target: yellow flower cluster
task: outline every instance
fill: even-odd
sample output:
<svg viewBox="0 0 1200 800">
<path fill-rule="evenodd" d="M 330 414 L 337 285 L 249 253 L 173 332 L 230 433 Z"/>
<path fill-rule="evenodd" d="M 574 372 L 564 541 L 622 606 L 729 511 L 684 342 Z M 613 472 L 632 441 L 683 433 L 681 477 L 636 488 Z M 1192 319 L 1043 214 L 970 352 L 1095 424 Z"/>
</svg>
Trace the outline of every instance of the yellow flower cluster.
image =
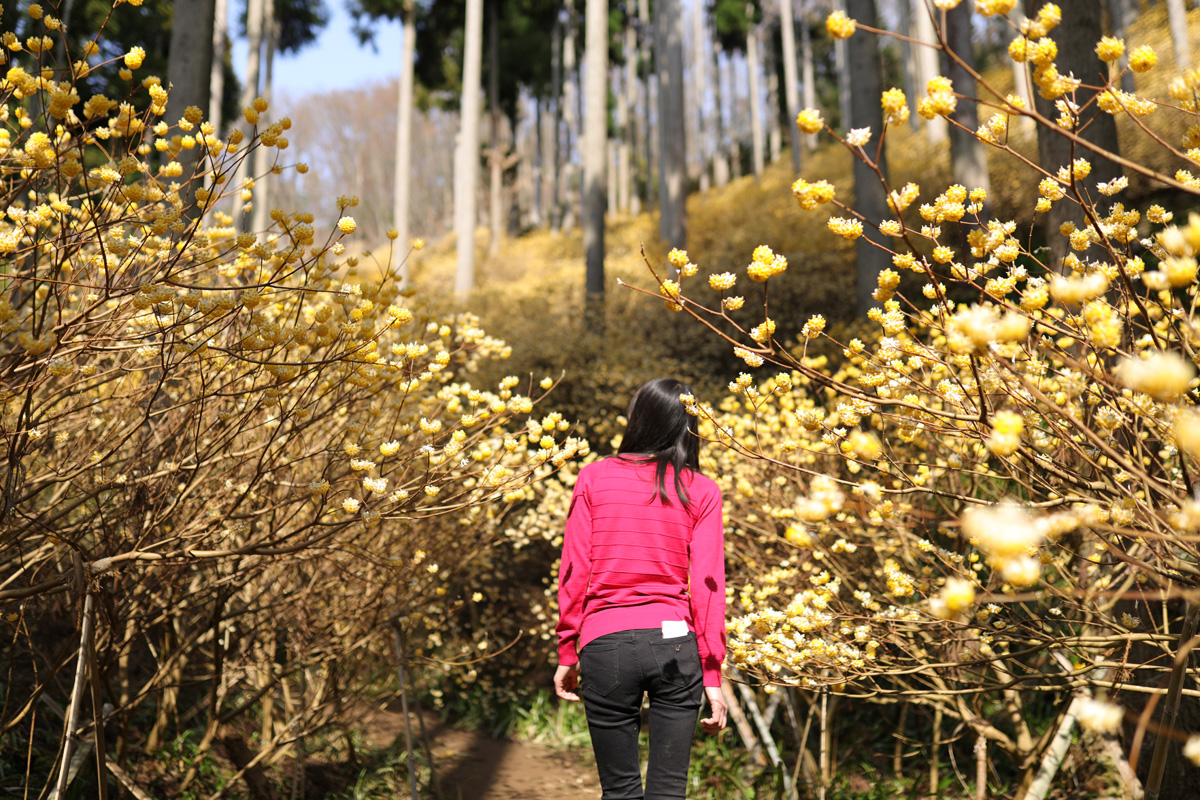
<svg viewBox="0 0 1200 800">
<path fill-rule="evenodd" d="M 831 217 L 827 223 L 830 230 L 846 239 L 853 240 L 861 237 L 863 230 L 863 226 L 861 221 L 856 219 L 849 219 L 838 217 Z"/>
<path fill-rule="evenodd" d="M 792 192 L 802 209 L 811 210 L 820 205 L 831 202 L 834 198 L 835 194 L 834 186 L 827 181 L 823 180 L 810 183 L 801 177 L 792 184 Z"/>
<path fill-rule="evenodd" d="M 881 105 L 885 115 L 885 125 L 895 125 L 900 124 L 908 120 L 910 115 L 907 99 L 903 91 L 897 88 L 891 88 L 882 93 Z"/>
<path fill-rule="evenodd" d="M 1016 0 L 976 0 L 976 11 L 981 15 L 986 17 L 991 16 L 1002 16 L 1006 15 L 1015 8 Z"/>
<path fill-rule="evenodd" d="M 776 275 L 780 274 L 786 270 L 788 265 L 786 257 L 780 254 L 776 254 L 771 248 L 765 245 L 760 245 L 753 250 L 752 260 L 747 271 L 750 278 L 757 282 L 763 282 Z"/>
<path fill-rule="evenodd" d="M 933 119 L 939 116 L 949 116 L 955 112 L 957 105 L 957 99 L 954 93 L 952 83 L 948 78 L 937 76 L 929 81 L 927 87 L 928 97 L 922 99 L 918 107 L 919 114 L 926 119 Z"/>
<path fill-rule="evenodd" d="M 826 20 L 826 28 L 830 35 L 835 39 L 847 39 L 855 33 L 857 26 L 856 21 L 846 16 L 844 12 L 837 10 L 829 15 Z"/>
<path fill-rule="evenodd" d="M 807 108 L 798 113 L 796 122 L 801 131 L 806 133 L 813 134 L 820 132 L 824 126 L 824 121 L 819 110 Z"/>
</svg>

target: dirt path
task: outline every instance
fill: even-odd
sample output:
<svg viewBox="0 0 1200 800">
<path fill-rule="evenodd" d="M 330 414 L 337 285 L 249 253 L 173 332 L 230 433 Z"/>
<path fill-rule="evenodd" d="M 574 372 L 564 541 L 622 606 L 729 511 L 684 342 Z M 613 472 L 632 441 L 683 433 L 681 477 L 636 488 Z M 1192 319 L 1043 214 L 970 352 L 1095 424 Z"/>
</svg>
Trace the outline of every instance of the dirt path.
<svg viewBox="0 0 1200 800">
<path fill-rule="evenodd" d="M 439 725 L 427 717 L 443 800 L 592 800 L 600 797 L 599 783 L 591 759 L 582 755 L 504 739 L 493 739 L 487 731 L 470 732 Z M 374 713 L 367 727 L 368 736 L 378 745 L 387 746 L 403 734 L 403 715 L 391 710 L 381 710 Z"/>
</svg>

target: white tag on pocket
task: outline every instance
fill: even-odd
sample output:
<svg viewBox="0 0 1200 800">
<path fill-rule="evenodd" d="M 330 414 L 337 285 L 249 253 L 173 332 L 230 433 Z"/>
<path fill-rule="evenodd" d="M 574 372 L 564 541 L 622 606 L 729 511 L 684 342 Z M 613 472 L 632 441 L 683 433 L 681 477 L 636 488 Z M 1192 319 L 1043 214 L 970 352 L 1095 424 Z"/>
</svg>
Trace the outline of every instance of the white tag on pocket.
<svg viewBox="0 0 1200 800">
<path fill-rule="evenodd" d="M 663 639 L 669 639 L 683 637 L 687 635 L 688 631 L 687 624 L 683 621 L 668 620 L 662 622 L 662 633 Z"/>
</svg>

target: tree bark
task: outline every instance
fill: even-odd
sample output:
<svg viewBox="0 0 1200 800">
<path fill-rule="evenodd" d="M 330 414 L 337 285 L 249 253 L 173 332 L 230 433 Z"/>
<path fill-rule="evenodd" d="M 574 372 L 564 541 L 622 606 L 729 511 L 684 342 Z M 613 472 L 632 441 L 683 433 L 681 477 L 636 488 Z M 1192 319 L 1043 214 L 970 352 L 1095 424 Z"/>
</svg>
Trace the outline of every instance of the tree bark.
<svg viewBox="0 0 1200 800">
<path fill-rule="evenodd" d="M 637 68 L 637 32 L 631 15 L 627 15 L 624 35 L 623 54 L 625 59 L 620 78 L 622 94 L 618 102 L 620 113 L 620 146 L 618 162 L 619 209 L 627 214 L 633 214 L 633 161 L 637 140 L 635 134 L 636 107 L 638 91 Z"/>
<path fill-rule="evenodd" d="M 209 89 L 208 120 L 212 123 L 215 133 L 219 138 L 223 136 L 222 104 L 224 92 L 224 70 L 228 47 L 228 0 L 215 0 L 212 32 Z"/>
<path fill-rule="evenodd" d="M 545 160 L 544 135 L 543 102 L 541 98 L 534 97 L 534 112 L 531 153 L 531 197 L 529 223 L 533 227 L 541 227 L 543 223 L 544 169 Z"/>
<path fill-rule="evenodd" d="M 397 104 L 397 132 L 395 156 L 393 207 L 393 223 L 396 229 L 400 262 L 397 266 L 396 277 L 400 285 L 407 285 L 410 274 L 408 259 L 410 247 L 409 212 L 410 204 L 411 164 L 415 39 L 415 5 L 413 0 L 407 0 L 403 8 L 403 34 Z"/>
<path fill-rule="evenodd" d="M 499 53 L 499 3 L 493 1 L 489 6 L 489 70 L 488 101 L 490 124 L 489 170 L 490 175 L 489 222 L 490 233 L 489 238 L 488 257 L 495 256 L 499 249 L 503 232 L 502 205 L 503 155 L 501 151 L 500 132 L 499 73 L 500 64 Z"/>
<path fill-rule="evenodd" d="M 552 135 L 548 136 L 544 144 L 549 151 L 546 200 L 547 210 L 547 218 L 551 232 L 557 233 L 561 228 L 562 207 L 560 201 L 560 187 L 563 151 L 561 145 L 563 119 L 562 86 L 562 21 L 556 21 L 552 31 L 551 99 L 554 105 L 554 111 L 549 125 Z"/>
<path fill-rule="evenodd" d="M 990 182 L 984 144 L 974 135 L 980 125 L 977 103 L 960 97 L 951 118 L 956 123 L 949 126 L 952 173 L 955 182 L 969 189 L 981 188 L 990 192 Z M 949 48 L 974 72 L 975 66 L 971 24 L 971 8 L 965 4 L 946 12 L 946 29 L 944 33 Z M 945 75 L 951 80 L 957 93 L 971 98 L 979 95 L 972 75 L 955 60 L 946 57 L 944 63 Z"/>
<path fill-rule="evenodd" d="M 643 77 L 642 92 L 643 107 L 641 144 L 644 149 L 645 168 L 644 179 L 644 202 L 647 210 L 652 204 L 654 181 L 657 173 L 655 157 L 658 151 L 654 138 L 656 129 L 652 120 L 652 108 L 657 107 L 657 75 L 652 69 L 652 61 L 656 57 L 654 39 L 650 32 L 651 21 L 649 0 L 638 0 L 637 11 L 639 28 L 641 35 L 639 46 L 639 59 Z"/>
<path fill-rule="evenodd" d="M 658 0 L 655 5 L 657 17 L 656 32 L 659 88 L 661 236 L 669 246 L 685 249 L 687 236 L 686 201 L 686 161 L 685 108 L 683 76 L 682 20 L 679 0 Z"/>
<path fill-rule="evenodd" d="M 1074 20 L 1072 24 L 1058 28 L 1056 39 L 1058 46 L 1057 68 L 1061 74 L 1073 74 L 1086 84 L 1097 85 L 1104 65 L 1095 58 L 1094 46 L 1102 34 L 1099 16 L 1088 12 L 1094 9 L 1094 0 L 1059 0 L 1064 19 Z M 1086 158 L 1093 166 L 1085 183 L 1092 198 L 1097 196 L 1094 188 L 1097 183 L 1109 181 L 1121 175 L 1121 169 L 1114 163 L 1076 146 L 1054 126 L 1038 126 L 1038 151 L 1040 166 L 1052 174 L 1077 158 Z M 1075 93 L 1075 101 L 1083 110 L 1077 135 L 1114 154 L 1119 154 L 1116 125 L 1113 116 L 1101 111 L 1092 100 L 1094 92 L 1081 88 Z M 1059 233 L 1062 224 L 1069 221 L 1080 227 L 1085 224 L 1085 217 L 1079 205 L 1072 201 L 1073 191 L 1068 188 L 1068 196 L 1054 202 L 1045 219 L 1047 243 L 1050 247 L 1051 261 L 1047 266 L 1054 270 L 1063 270 L 1063 258 L 1070 252 L 1069 240 Z M 1060 115 L 1052 101 L 1043 99 L 1039 93 L 1035 99 L 1037 111 L 1054 121 Z M 1040 4 L 1034 0 L 1026 0 L 1028 12 L 1032 15 Z"/>
<path fill-rule="evenodd" d="M 476 220 L 476 196 L 479 153 L 480 92 L 483 28 L 482 0 L 467 0 L 464 37 L 464 58 L 460 114 L 460 131 L 455 172 L 455 226 L 457 230 L 457 267 L 455 281 L 455 293 L 462 296 L 474 288 L 475 268 L 474 236 Z"/>
<path fill-rule="evenodd" d="M 168 77 L 170 89 L 165 118 L 169 125 L 177 124 L 187 107 L 192 106 L 205 110 L 210 105 L 209 101 L 212 49 L 208 46 L 212 42 L 215 16 L 215 0 L 178 0 L 174 6 L 168 65 Z M 183 168 L 180 195 L 186 213 L 195 218 L 192 207 L 197 182 L 193 179 L 204 148 L 200 144 L 179 154 L 178 160 Z"/>
<path fill-rule="evenodd" d="M 586 266 L 587 323 L 592 332 L 601 332 L 604 288 L 604 234 L 606 191 L 607 100 L 608 32 L 608 0 L 586 0 L 586 40 L 584 172 L 584 243 Z"/>
<path fill-rule="evenodd" d="M 795 41 L 793 12 L 791 0 L 781 0 L 779 5 L 784 79 L 785 118 L 788 130 L 793 168 L 794 172 L 799 173 L 801 168 L 800 133 L 795 121 L 799 111 L 799 94 L 797 70 L 797 57 Z"/>
<path fill-rule="evenodd" d="M 607 158 L 606 179 L 606 188 L 607 196 L 605 209 L 612 209 L 614 214 L 620 212 L 619 186 L 620 182 L 620 145 L 617 139 L 609 138 L 606 143 Z"/>
<path fill-rule="evenodd" d="M 712 173 L 714 186 L 719 187 L 726 185 L 729 180 L 729 164 L 724 119 L 724 94 L 722 86 L 722 72 L 721 63 L 722 46 L 715 38 L 712 44 L 713 64 L 712 79 L 714 104 L 713 117 L 715 125 L 715 139 L 712 150 Z"/>
<path fill-rule="evenodd" d="M 759 79 L 761 61 L 758 50 L 759 38 L 761 34 L 761 26 L 755 25 L 748 31 L 747 42 L 747 64 L 749 81 L 752 165 L 755 178 L 761 178 L 765 167 L 765 147 Z M 747 3 L 747 18 L 753 13 L 754 5 Z"/>
<path fill-rule="evenodd" d="M 767 82 L 767 98 L 768 102 L 767 127 L 768 150 L 771 164 L 778 161 L 781 156 L 782 144 L 782 139 L 780 127 L 780 107 L 776 61 L 777 55 L 772 37 L 768 36 L 764 42 Z"/>
<path fill-rule="evenodd" d="M 915 91 L 918 97 L 923 97 L 927 91 L 927 82 L 939 74 L 939 52 L 936 48 L 938 44 L 932 14 L 937 13 L 937 9 L 925 0 L 919 0 L 913 18 L 913 37 L 922 43 L 915 47 L 914 64 L 917 68 Z M 944 118 L 938 116 L 925 122 L 926 135 L 931 144 L 937 145 L 947 140 L 948 127 Z"/>
<path fill-rule="evenodd" d="M 1182 0 L 1165 0 L 1167 11 L 1170 33 L 1173 44 L 1177 71 L 1182 72 L 1190 68 L 1191 64 L 1191 57 L 1188 30 L 1187 11 Z"/>
<path fill-rule="evenodd" d="M 915 131 L 918 127 L 918 120 L 917 107 L 918 101 L 913 50 L 914 48 L 911 42 L 904 40 L 900 42 L 901 54 L 901 62 L 900 66 L 903 83 L 903 87 L 908 103 L 910 113 L 909 120 L 910 124 Z M 913 27 L 912 0 L 899 0 L 900 20 L 900 30 L 908 36 L 912 35 Z"/>
<path fill-rule="evenodd" d="M 855 209 L 865 217 L 864 233 L 857 243 L 856 290 L 857 310 L 861 318 L 877 303 L 872 297 L 879 273 L 891 264 L 887 250 L 876 246 L 871 241 L 886 246 L 876 227 L 888 214 L 885 188 L 874 171 L 856 157 L 854 163 Z M 882 131 L 883 121 L 879 99 L 882 93 L 881 60 L 875 37 L 855 35 L 848 40 L 849 77 L 854 89 L 851 98 L 849 128 L 869 127 L 872 131 Z M 846 0 L 847 13 L 864 26 L 877 27 L 875 0 Z M 877 167 L 886 178 L 888 173 L 885 152 L 881 150 Z"/>
<path fill-rule="evenodd" d="M 851 67 L 849 63 L 849 47 L 847 40 L 839 39 L 834 42 L 835 63 L 837 74 L 838 97 L 840 118 L 840 125 L 844 133 L 854 126 L 850 124 L 852 95 Z M 847 10 L 846 0 L 833 0 L 836 8 L 843 11 Z"/>
<path fill-rule="evenodd" d="M 1011 66 L 1014 82 L 1014 94 L 1025 102 L 1028 108 L 1034 108 L 1028 64 L 1008 59 Z M 1004 30 L 1008 31 L 1006 44 L 1016 37 L 1023 14 L 1019 4 L 1009 12 L 1008 17 L 1015 27 L 1005 26 Z M 1033 120 L 1022 116 L 1017 124 L 1021 132 L 1027 136 L 1032 136 L 1036 130 Z"/>
<path fill-rule="evenodd" d="M 251 218 L 251 231 L 262 232 L 269 227 L 271 166 L 277 152 L 274 148 L 260 147 L 254 153 L 253 171 L 257 178 L 254 201 Z M 273 100 L 273 68 L 277 45 L 279 27 L 274 0 L 264 0 L 263 19 L 265 39 L 265 50 L 262 91 L 260 96 L 270 104 Z M 268 124 L 265 115 L 260 122 L 260 128 Z"/>
<path fill-rule="evenodd" d="M 693 3 L 692 19 L 693 23 L 693 51 L 691 83 L 692 92 L 690 100 L 694 109 L 693 119 L 695 124 L 694 133 L 692 137 L 695 161 L 691 166 L 693 176 L 698 179 L 700 191 L 707 191 L 710 185 L 708 170 L 708 134 L 706 122 L 705 104 L 707 92 L 705 64 L 706 60 L 705 51 L 703 12 L 702 3 Z"/>
<path fill-rule="evenodd" d="M 803 96 L 804 105 L 808 108 L 818 108 L 816 91 L 814 57 L 813 50 L 810 23 L 807 4 L 801 20 L 801 33 L 800 37 Z M 817 134 L 804 134 L 802 137 L 805 148 L 811 152 L 817 148 Z"/>
<path fill-rule="evenodd" d="M 565 137 L 561 168 L 560 201 L 563 209 L 561 227 L 564 232 L 569 231 L 575 227 L 577 219 L 576 205 L 576 170 L 573 155 L 573 142 L 577 139 L 578 123 L 578 102 L 577 65 L 575 42 L 574 0 L 566 0 L 566 24 L 563 40 L 563 96 Z"/>
<path fill-rule="evenodd" d="M 248 0 L 247 13 L 247 32 L 248 44 L 246 77 L 242 89 L 240 104 L 243 109 L 250 106 L 257 96 L 260 78 L 264 0 Z M 240 230 L 245 230 L 243 186 L 249 172 L 250 162 L 246 154 L 252 139 L 253 126 L 243 122 L 244 136 L 241 157 L 235 170 L 231 187 L 235 193 L 233 213 L 234 226 Z"/>
<path fill-rule="evenodd" d="M 1108 7 L 1113 36 L 1123 40 L 1127 37 L 1129 29 L 1136 20 L 1137 16 L 1137 8 L 1134 0 L 1108 0 Z M 1128 65 L 1128 47 L 1118 63 L 1118 68 L 1124 71 L 1121 80 L 1121 89 L 1130 93 L 1134 92 L 1135 88 L 1132 71 L 1126 69 Z"/>
<path fill-rule="evenodd" d="M 725 135 L 726 143 L 723 149 L 723 157 L 729 171 L 730 180 L 736 180 L 742 176 L 742 163 L 741 150 L 744 137 L 744 126 L 738 124 L 738 120 L 743 120 L 748 116 L 749 110 L 739 108 L 739 98 L 738 71 L 736 65 L 737 52 L 732 52 L 725 58 L 722 72 L 725 85 L 727 87 L 726 100 L 729 112 L 727 118 L 728 122 Z"/>
</svg>

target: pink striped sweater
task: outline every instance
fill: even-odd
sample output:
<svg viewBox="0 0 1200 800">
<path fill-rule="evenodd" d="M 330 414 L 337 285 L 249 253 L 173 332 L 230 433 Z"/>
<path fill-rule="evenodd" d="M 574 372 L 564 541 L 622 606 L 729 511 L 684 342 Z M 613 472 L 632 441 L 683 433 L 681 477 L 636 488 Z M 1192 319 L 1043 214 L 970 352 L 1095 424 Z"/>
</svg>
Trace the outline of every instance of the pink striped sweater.
<svg viewBox="0 0 1200 800">
<path fill-rule="evenodd" d="M 559 663 L 566 666 L 578 662 L 578 651 L 596 637 L 624 630 L 660 627 L 664 620 L 683 620 L 696 635 L 705 686 L 719 686 L 725 651 L 725 578 L 721 492 L 713 480 L 689 471 L 683 478 L 690 504 L 684 507 L 676 495 L 672 468 L 667 471 L 665 485 L 671 504 L 664 504 L 656 497 L 654 464 L 611 457 L 585 466 L 578 475 L 566 524 L 559 576 Z"/>
</svg>

